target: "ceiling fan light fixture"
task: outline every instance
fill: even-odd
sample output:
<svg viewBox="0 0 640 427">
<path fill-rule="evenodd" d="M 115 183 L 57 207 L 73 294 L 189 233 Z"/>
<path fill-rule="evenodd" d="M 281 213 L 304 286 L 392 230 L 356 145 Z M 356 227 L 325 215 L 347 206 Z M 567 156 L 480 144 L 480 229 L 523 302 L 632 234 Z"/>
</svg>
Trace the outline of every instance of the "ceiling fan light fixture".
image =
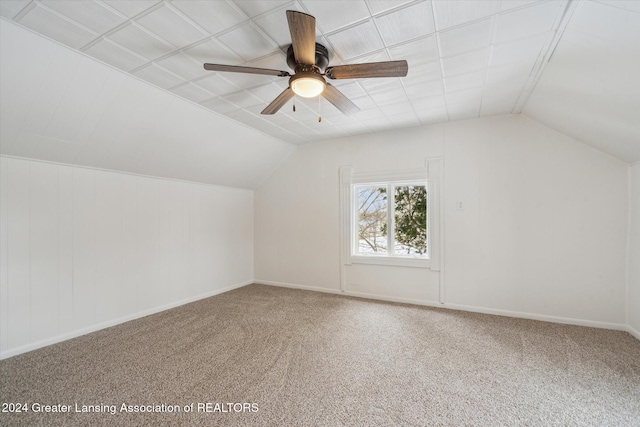
<svg viewBox="0 0 640 427">
<path fill-rule="evenodd" d="M 313 73 L 299 73 L 293 76 L 290 80 L 290 87 L 296 95 L 307 98 L 312 98 L 321 94 L 324 90 L 326 86 L 326 83 L 324 79 L 321 75 L 311 72 Z"/>
</svg>

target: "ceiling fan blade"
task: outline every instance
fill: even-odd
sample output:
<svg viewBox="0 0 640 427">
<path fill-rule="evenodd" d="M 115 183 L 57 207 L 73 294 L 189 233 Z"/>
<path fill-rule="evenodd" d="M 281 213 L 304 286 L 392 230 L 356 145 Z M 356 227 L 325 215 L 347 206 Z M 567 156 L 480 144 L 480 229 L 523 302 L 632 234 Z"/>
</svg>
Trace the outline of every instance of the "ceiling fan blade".
<svg viewBox="0 0 640 427">
<path fill-rule="evenodd" d="M 358 107 L 333 85 L 327 83 L 325 88 L 321 95 L 334 105 L 340 111 L 347 115 L 352 115 L 360 111 Z"/>
<path fill-rule="evenodd" d="M 367 78 L 382 77 L 405 77 L 408 72 L 408 64 L 406 60 L 401 60 L 397 61 L 388 61 L 384 62 L 368 63 L 345 65 L 330 67 L 326 69 L 325 74 L 328 78 L 333 79 Z"/>
<path fill-rule="evenodd" d="M 273 100 L 260 114 L 266 115 L 270 115 L 274 114 L 295 95 L 291 88 L 288 87 Z"/>
<path fill-rule="evenodd" d="M 286 13 L 292 42 L 295 59 L 297 63 L 308 65 L 315 65 L 315 18 L 311 15 L 287 9 Z"/>
<path fill-rule="evenodd" d="M 282 77 L 286 77 L 291 75 L 287 71 L 259 68 L 249 67 L 218 64 L 204 63 L 204 69 L 212 71 L 231 72 L 256 74 L 277 76 Z"/>
</svg>

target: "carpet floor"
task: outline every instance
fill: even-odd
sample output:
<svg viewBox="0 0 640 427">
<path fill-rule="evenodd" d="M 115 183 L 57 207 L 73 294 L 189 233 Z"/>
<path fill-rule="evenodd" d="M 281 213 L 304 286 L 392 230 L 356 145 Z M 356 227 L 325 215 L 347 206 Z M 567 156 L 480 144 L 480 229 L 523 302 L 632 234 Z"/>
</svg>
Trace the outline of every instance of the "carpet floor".
<svg viewBox="0 0 640 427">
<path fill-rule="evenodd" d="M 0 399 L 6 412 L 0 412 L 0 426 L 143 425 L 326 426 L 640 426 L 640 341 L 623 332 L 352 298 L 343 296 L 257 285 L 252 285 L 1 361 L 0 362 Z"/>
</svg>

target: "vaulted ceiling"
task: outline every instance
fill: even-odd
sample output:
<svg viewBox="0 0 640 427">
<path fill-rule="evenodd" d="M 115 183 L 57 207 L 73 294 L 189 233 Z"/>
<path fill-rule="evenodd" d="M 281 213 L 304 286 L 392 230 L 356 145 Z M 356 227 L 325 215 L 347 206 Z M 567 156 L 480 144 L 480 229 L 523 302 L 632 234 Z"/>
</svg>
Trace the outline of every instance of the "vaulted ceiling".
<svg viewBox="0 0 640 427">
<path fill-rule="evenodd" d="M 499 114 L 522 113 L 627 162 L 640 162 L 640 1 L 534 0 L 432 1 L 422 0 L 278 1 L 230 0 L 224 1 L 160 0 L 0 0 L 2 23 L 2 153 L 119 170 L 252 188 L 298 144 L 329 138 Z M 329 49 L 331 65 L 407 59 L 410 73 L 404 78 L 337 80 L 331 81 L 362 110 L 354 116 L 345 116 L 325 100 L 297 98 L 295 113 L 288 104 L 272 117 L 259 114 L 287 85 L 287 78 L 205 71 L 201 64 L 210 62 L 287 70 L 285 52 L 291 41 L 284 12 L 289 9 L 306 12 L 317 18 L 316 39 Z M 246 178 L 222 179 L 231 172 Z"/>
</svg>

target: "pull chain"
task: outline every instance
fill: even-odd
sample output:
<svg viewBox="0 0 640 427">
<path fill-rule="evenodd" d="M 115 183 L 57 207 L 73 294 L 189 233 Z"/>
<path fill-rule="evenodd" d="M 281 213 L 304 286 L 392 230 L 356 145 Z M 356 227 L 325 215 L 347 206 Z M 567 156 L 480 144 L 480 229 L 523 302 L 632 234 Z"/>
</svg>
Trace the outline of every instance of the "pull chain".
<svg viewBox="0 0 640 427">
<path fill-rule="evenodd" d="M 319 112 L 318 118 L 318 122 L 321 122 L 322 119 L 321 114 L 321 100 L 319 95 L 318 97 L 318 114 Z"/>
<path fill-rule="evenodd" d="M 296 106 L 295 104 L 296 100 L 296 96 L 294 94 L 293 101 L 293 112 L 297 111 L 296 110 Z"/>
</svg>

